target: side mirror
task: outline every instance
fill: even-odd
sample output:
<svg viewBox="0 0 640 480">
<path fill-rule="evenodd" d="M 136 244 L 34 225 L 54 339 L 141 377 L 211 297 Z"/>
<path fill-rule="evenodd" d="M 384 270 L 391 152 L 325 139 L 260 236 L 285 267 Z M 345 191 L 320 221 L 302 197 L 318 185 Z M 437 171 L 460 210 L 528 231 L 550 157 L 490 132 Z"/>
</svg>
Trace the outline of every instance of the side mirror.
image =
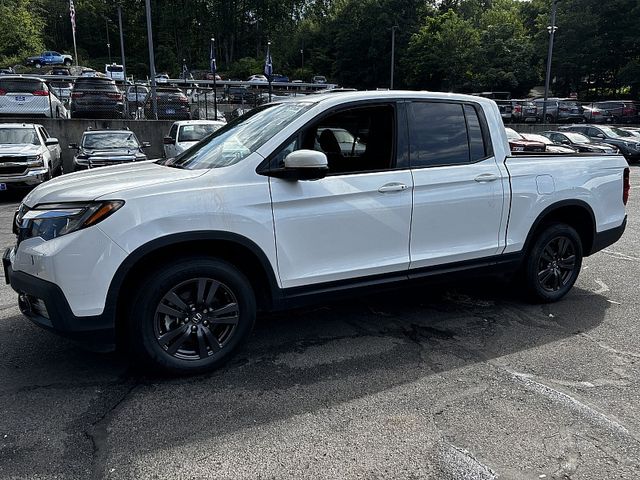
<svg viewBox="0 0 640 480">
<path fill-rule="evenodd" d="M 167 136 L 163 138 L 163 144 L 166 145 L 172 145 L 175 143 L 175 139 L 169 136 Z M 149 142 L 144 142 L 147 143 Z"/>
<path fill-rule="evenodd" d="M 561 141 L 561 144 L 565 145 L 569 145 L 572 143 L 569 140 L 565 139 Z"/>
<path fill-rule="evenodd" d="M 603 139 L 604 140 L 606 138 L 604 134 L 600 133 L 596 134 L 595 137 L 599 139 Z"/>
<path fill-rule="evenodd" d="M 147 148 L 151 147 L 151 143 L 149 142 L 142 142 L 141 147 L 143 148 Z"/>
<path fill-rule="evenodd" d="M 48 146 L 52 146 L 60 144 L 58 138 L 52 137 L 45 139 L 45 145 Z"/>
<path fill-rule="evenodd" d="M 305 149 L 292 152 L 287 155 L 284 160 L 284 168 L 271 172 L 271 176 L 292 180 L 316 180 L 324 178 L 328 172 L 328 161 L 326 155 L 322 152 L 311 150 L 303 150 Z"/>
<path fill-rule="evenodd" d="M 69 143 L 68 146 L 69 149 L 73 149 L 77 150 L 78 148 L 78 144 L 74 143 Z"/>
</svg>

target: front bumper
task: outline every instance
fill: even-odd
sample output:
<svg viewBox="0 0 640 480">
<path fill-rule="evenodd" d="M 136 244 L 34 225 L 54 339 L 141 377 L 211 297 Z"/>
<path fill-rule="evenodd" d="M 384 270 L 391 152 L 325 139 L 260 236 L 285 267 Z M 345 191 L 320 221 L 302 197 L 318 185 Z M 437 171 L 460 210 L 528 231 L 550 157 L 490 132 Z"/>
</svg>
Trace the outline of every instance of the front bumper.
<svg viewBox="0 0 640 480">
<path fill-rule="evenodd" d="M 49 171 L 45 168 L 37 168 L 35 169 L 31 169 L 20 175 L 10 175 L 0 176 L 0 183 L 17 186 L 34 186 L 44 182 Z"/>
<path fill-rule="evenodd" d="M 78 317 L 74 315 L 62 290 L 55 284 L 20 271 L 13 271 L 11 260 L 11 249 L 7 249 L 3 256 L 3 264 L 5 280 L 19 295 L 18 303 L 22 313 L 37 325 L 51 331 L 79 342 L 84 346 L 93 350 L 102 351 L 109 351 L 115 349 L 115 328 L 113 317 L 106 310 L 102 315 Z"/>
</svg>

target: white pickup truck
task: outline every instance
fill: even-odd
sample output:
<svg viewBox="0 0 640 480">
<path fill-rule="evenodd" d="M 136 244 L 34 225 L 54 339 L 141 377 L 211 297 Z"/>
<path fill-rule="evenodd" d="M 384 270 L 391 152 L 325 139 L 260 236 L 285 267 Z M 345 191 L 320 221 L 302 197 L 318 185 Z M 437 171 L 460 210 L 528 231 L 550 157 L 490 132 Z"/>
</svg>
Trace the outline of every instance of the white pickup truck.
<svg viewBox="0 0 640 480">
<path fill-rule="evenodd" d="M 174 159 L 116 166 L 57 178 L 33 190 L 18 208 L 14 227 L 18 244 L 3 255 L 6 278 L 18 293 L 21 311 L 38 324 L 89 344 L 127 342 L 133 352 L 159 369 L 176 373 L 206 371 L 225 362 L 250 334 L 257 311 L 279 309 L 354 290 L 456 274 L 517 274 L 533 300 L 546 302 L 560 300 L 572 287 L 580 271 L 582 258 L 618 241 L 626 226 L 625 206 L 629 192 L 629 169 L 622 155 L 565 155 L 511 156 L 499 110 L 492 100 L 462 95 L 393 91 L 321 95 L 261 106 L 238 118 Z M 348 131 L 354 139 L 352 147 L 336 140 L 335 131 Z"/>
</svg>

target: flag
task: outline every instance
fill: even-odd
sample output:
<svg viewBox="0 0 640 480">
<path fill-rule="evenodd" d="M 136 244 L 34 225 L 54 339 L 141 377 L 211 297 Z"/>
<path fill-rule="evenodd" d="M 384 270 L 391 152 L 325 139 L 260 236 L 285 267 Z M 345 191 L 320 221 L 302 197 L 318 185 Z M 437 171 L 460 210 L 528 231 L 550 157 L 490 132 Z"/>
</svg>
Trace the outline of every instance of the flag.
<svg viewBox="0 0 640 480">
<path fill-rule="evenodd" d="M 210 67 L 211 73 L 216 73 L 217 69 L 215 53 L 214 43 L 212 40 L 210 43 Z"/>
<path fill-rule="evenodd" d="M 76 14 L 73 0 L 70 0 L 70 5 L 69 9 L 70 17 L 73 33 L 75 34 L 76 30 Z"/>
<path fill-rule="evenodd" d="M 264 69 L 264 73 L 270 81 L 273 72 L 272 59 L 270 51 L 270 46 L 268 46 L 265 61 Z"/>
</svg>

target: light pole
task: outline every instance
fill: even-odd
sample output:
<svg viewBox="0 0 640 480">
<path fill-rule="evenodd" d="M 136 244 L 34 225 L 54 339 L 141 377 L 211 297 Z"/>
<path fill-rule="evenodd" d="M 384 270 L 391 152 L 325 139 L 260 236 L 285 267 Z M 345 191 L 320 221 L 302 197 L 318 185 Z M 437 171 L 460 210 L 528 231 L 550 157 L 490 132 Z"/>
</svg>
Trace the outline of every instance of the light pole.
<svg viewBox="0 0 640 480">
<path fill-rule="evenodd" d="M 547 27 L 549 34 L 549 44 L 547 60 L 547 64 L 545 82 L 545 88 L 543 108 L 542 119 L 543 124 L 547 122 L 546 114 L 547 112 L 547 103 L 549 92 L 551 73 L 551 67 L 555 32 L 558 28 L 555 24 L 556 18 L 557 4 L 559 0 L 553 0 L 551 14 L 551 25 Z"/>
<path fill-rule="evenodd" d="M 212 36 L 210 40 L 210 69 L 213 75 L 213 79 L 214 91 L 213 93 L 214 97 L 214 120 L 218 120 L 217 115 L 217 82 L 216 78 L 217 74 L 217 68 L 215 46 L 215 38 Z"/>
<path fill-rule="evenodd" d="M 111 49 L 111 44 L 109 43 L 107 43 L 108 53 L 109 60 L 109 64 L 112 64 Z"/>
<path fill-rule="evenodd" d="M 153 113 L 153 118 L 157 120 L 157 104 L 156 77 L 153 43 L 150 0 L 145 0 L 147 30 L 148 39 L 149 57 L 150 66 L 151 84 L 152 105 Z"/>
<path fill-rule="evenodd" d="M 393 88 L 394 78 L 394 66 L 395 60 L 394 62 L 395 52 L 395 33 L 398 28 L 399 30 L 399 25 L 394 25 L 391 29 L 392 33 L 391 42 L 391 55 L 390 78 L 390 90 L 394 89 Z"/>
<path fill-rule="evenodd" d="M 111 47 L 109 35 L 109 28 L 108 19 L 106 18 L 105 17 L 106 35 L 107 42 L 106 45 L 108 50 L 109 64 L 113 63 L 112 62 L 111 51 Z"/>
<path fill-rule="evenodd" d="M 120 41 L 121 59 L 123 70 L 124 82 L 126 86 L 127 80 L 126 69 L 125 58 L 125 54 L 123 34 L 122 19 L 122 11 L 121 2 L 118 2 L 117 7 L 118 15 L 119 29 Z"/>
<path fill-rule="evenodd" d="M 300 49 L 301 59 L 301 70 L 304 70 L 304 49 L 302 48 Z"/>
</svg>

